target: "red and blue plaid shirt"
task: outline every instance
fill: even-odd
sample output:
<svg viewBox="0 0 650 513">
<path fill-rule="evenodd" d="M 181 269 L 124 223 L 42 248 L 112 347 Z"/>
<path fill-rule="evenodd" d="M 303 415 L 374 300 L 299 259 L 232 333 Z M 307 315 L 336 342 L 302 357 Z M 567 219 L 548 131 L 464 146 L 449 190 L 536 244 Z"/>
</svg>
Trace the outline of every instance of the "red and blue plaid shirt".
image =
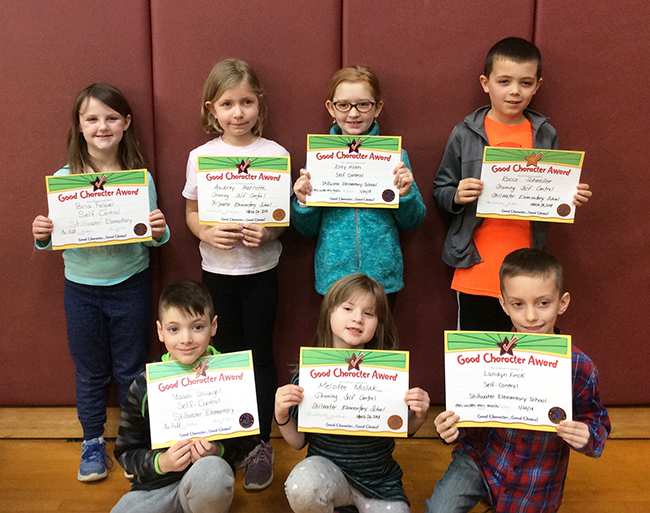
<svg viewBox="0 0 650 513">
<path fill-rule="evenodd" d="M 458 441 L 454 451 L 463 451 L 477 463 L 490 494 L 495 513 L 518 512 L 554 512 L 560 507 L 567 472 L 570 450 L 570 446 L 555 433 L 527 430 L 495 428 L 460 428 Z M 592 457 L 599 457 L 602 453 L 606 439 L 611 429 L 608 413 L 602 403 L 598 386 L 598 371 L 589 357 L 573 346 L 572 352 L 573 420 L 587 424 L 590 432 L 589 443 L 576 451 Z"/>
</svg>

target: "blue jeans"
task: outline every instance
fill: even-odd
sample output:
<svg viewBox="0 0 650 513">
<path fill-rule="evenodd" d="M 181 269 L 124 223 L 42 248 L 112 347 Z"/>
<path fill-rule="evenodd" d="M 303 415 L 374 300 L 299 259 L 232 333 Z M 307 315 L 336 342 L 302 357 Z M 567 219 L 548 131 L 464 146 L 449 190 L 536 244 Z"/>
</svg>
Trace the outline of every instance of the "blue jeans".
<svg viewBox="0 0 650 513">
<path fill-rule="evenodd" d="M 75 365 L 77 412 L 86 440 L 102 436 L 106 419 L 106 407 L 109 383 L 113 374 L 118 385 L 120 407 L 124 402 L 131 382 L 144 370 L 147 359 L 151 333 L 152 295 L 150 273 L 147 269 L 118 284 L 110 286 L 96 286 L 80 284 L 66 280 L 64 298 L 69 350 Z"/>
<path fill-rule="evenodd" d="M 474 460 L 465 454 L 455 451 L 451 454 L 453 459 L 444 475 L 437 483 L 431 498 L 425 501 L 427 506 L 426 513 L 467 513 L 482 499 L 490 501 L 489 491 L 484 483 L 480 470 Z"/>
</svg>

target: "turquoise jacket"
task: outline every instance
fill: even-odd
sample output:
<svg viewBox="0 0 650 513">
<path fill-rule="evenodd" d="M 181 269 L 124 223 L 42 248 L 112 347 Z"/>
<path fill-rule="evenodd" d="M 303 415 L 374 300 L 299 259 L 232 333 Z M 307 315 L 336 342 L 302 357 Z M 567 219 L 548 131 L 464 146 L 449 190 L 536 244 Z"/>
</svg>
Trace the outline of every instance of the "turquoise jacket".
<svg viewBox="0 0 650 513">
<path fill-rule="evenodd" d="M 314 266 L 315 270 L 315 287 L 318 293 L 324 295 L 335 281 L 342 277 L 355 273 L 363 273 L 377 280 L 384 288 L 387 294 L 403 289 L 403 260 L 399 238 L 399 230 L 409 231 L 418 227 L 425 217 L 426 209 L 415 180 L 407 197 L 400 197 L 399 209 L 369 208 L 312 207 L 300 206 L 294 196 L 292 203 L 292 221 L 298 232 L 307 237 L 318 237 Z M 406 151 L 402 150 L 402 161 L 411 170 L 411 166 Z M 329 133 L 340 136 L 341 131 L 338 125 L 334 125 Z M 378 125 L 374 123 L 368 135 L 378 135 Z"/>
</svg>

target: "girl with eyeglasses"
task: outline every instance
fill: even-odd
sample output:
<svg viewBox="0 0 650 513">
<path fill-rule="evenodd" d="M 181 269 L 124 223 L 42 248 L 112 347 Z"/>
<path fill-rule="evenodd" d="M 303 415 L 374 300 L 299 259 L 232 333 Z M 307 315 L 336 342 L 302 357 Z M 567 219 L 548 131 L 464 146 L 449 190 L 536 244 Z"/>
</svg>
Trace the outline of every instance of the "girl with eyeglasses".
<svg viewBox="0 0 650 513">
<path fill-rule="evenodd" d="M 394 184 L 399 188 L 399 209 L 306 206 L 306 198 L 312 191 L 309 171 L 301 169 L 299 178 L 294 185 L 295 196 L 292 203 L 292 221 L 297 230 L 306 237 L 318 237 L 315 259 L 315 276 L 317 293 L 324 295 L 335 281 L 344 276 L 355 273 L 363 273 L 376 279 L 385 289 L 392 310 L 397 292 L 403 288 L 403 261 L 399 238 L 399 230 L 409 231 L 418 227 L 424 219 L 426 208 L 414 179 L 406 151 L 402 150 L 402 160 L 394 169 Z M 384 105 L 377 76 L 369 68 L 354 66 L 344 68 L 336 72 L 330 82 L 329 97 L 325 105 L 334 122 L 330 131 L 331 135 L 379 135 L 377 119 Z"/>
</svg>

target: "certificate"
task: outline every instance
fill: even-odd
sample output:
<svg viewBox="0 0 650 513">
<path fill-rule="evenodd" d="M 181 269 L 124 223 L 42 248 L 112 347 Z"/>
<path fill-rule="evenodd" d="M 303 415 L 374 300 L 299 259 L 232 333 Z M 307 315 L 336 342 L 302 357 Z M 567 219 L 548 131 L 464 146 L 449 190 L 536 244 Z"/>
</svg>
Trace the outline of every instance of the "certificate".
<svg viewBox="0 0 650 513">
<path fill-rule="evenodd" d="M 408 388 L 409 374 L 409 353 L 404 351 L 352 350 L 321 348 L 301 348 L 299 384 L 304 389 L 303 399 L 298 408 L 298 431 L 307 432 L 367 436 L 406 437 L 408 429 L 408 407 L 404 400 Z"/>
<path fill-rule="evenodd" d="M 211 440 L 259 434 L 259 422 L 251 350 L 203 357 L 190 366 L 174 361 L 147 364 L 146 371 L 148 401 L 152 449 L 169 447 L 177 441 L 200 437 Z"/>
<path fill-rule="evenodd" d="M 483 217 L 573 223 L 575 211 L 573 197 L 577 190 L 584 158 L 584 152 L 537 149 L 520 149 L 497 147 L 485 147 L 481 175 L 484 187 L 477 204 L 477 217 Z"/>
<path fill-rule="evenodd" d="M 197 165 L 198 203 L 200 224 L 243 223 L 254 223 L 269 227 L 289 226 L 289 221 L 291 180 L 290 167 L 290 157 L 267 157 L 199 156 Z"/>
<path fill-rule="evenodd" d="M 307 198 L 307 206 L 399 208 L 399 191 L 393 183 L 394 179 L 393 170 L 401 161 L 401 137 L 326 135 L 308 135 L 307 148 L 307 167 L 311 177 L 312 193 Z"/>
<path fill-rule="evenodd" d="M 491 427 L 514 428 L 544 431 L 555 431 L 556 425 L 563 420 L 572 420 L 571 337 L 565 335 L 459 331 L 445 331 L 445 365 L 446 409 L 453 411 L 461 417 L 457 427 Z"/>
<path fill-rule="evenodd" d="M 149 207 L 148 174 L 146 169 L 124 171 L 47 176 L 46 180 L 49 216 L 53 223 L 52 248 L 56 250 L 75 248 L 142 242 L 151 240 L 151 229 L 149 223 Z"/>
</svg>

